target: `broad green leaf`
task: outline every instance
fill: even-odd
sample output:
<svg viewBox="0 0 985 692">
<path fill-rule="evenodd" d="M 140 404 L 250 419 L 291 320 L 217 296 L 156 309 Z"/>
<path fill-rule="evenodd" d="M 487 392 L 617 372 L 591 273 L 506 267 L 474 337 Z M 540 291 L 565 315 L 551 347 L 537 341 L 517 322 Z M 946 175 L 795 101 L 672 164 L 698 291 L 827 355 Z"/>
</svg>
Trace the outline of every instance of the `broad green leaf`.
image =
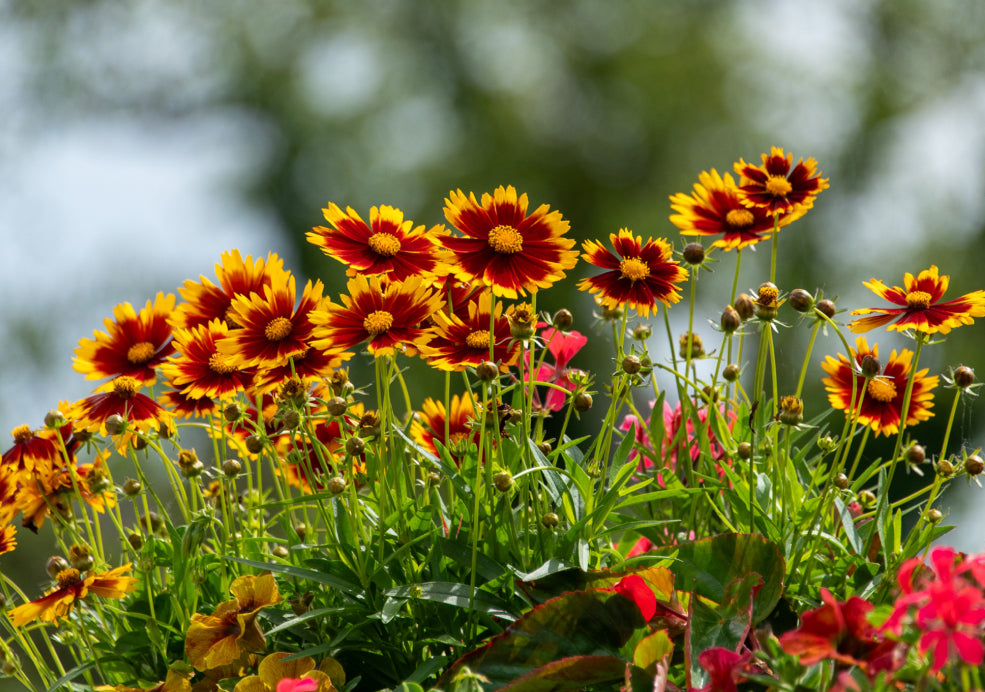
<svg viewBox="0 0 985 692">
<path fill-rule="evenodd" d="M 651 668 L 655 669 L 656 664 L 662 660 L 671 656 L 673 649 L 673 644 L 665 630 L 660 630 L 648 635 L 641 640 L 634 650 L 634 661 L 635 665 L 650 672 Z"/>
<path fill-rule="evenodd" d="M 506 604 L 493 595 L 480 589 L 474 589 L 474 600 L 470 598 L 472 590 L 469 585 L 452 582 L 426 582 L 418 584 L 409 584 L 386 590 L 383 595 L 391 598 L 410 599 L 422 599 L 462 608 L 467 608 L 471 606 L 476 610 L 487 613 L 492 616 L 511 620 L 515 619 L 515 615 L 508 610 Z"/>
</svg>

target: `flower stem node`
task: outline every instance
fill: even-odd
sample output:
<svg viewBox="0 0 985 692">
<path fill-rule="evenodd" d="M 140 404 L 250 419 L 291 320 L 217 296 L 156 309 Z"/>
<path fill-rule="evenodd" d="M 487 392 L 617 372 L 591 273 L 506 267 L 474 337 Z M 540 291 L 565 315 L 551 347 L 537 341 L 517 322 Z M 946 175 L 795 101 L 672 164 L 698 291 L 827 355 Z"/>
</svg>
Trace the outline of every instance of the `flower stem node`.
<svg viewBox="0 0 985 692">
<path fill-rule="evenodd" d="M 733 306 L 729 305 L 724 310 L 721 316 L 720 323 L 722 331 L 729 335 L 733 333 L 742 325 L 742 318 L 740 314 Z"/>
<path fill-rule="evenodd" d="M 791 291 L 788 297 L 788 302 L 797 312 L 804 313 L 810 312 L 814 306 L 815 301 L 813 297 L 807 290 L 797 288 Z"/>
<path fill-rule="evenodd" d="M 557 514 L 553 512 L 548 512 L 543 515 L 542 519 L 542 523 L 544 527 L 551 529 L 556 528 L 559 524 L 559 518 Z"/>
<path fill-rule="evenodd" d="M 479 380 L 485 382 L 493 381 L 499 374 L 499 369 L 496 364 L 490 361 L 483 361 L 476 366 L 476 373 Z"/>
<path fill-rule="evenodd" d="M 560 331 L 565 332 L 569 331 L 573 325 L 573 314 L 567 309 L 563 308 L 555 312 L 552 319 L 552 323 L 554 328 Z"/>
<path fill-rule="evenodd" d="M 738 365 L 734 363 L 730 363 L 724 367 L 722 374 L 724 380 L 728 382 L 735 382 L 738 378 L 740 374 L 740 369 Z"/>
<path fill-rule="evenodd" d="M 976 476 L 982 474 L 985 469 L 985 461 L 978 454 L 971 454 L 965 460 L 964 465 L 966 473 L 970 476 Z"/>
<path fill-rule="evenodd" d="M 705 252 L 703 246 L 699 243 L 695 242 L 693 243 L 688 243 L 683 250 L 683 258 L 688 264 L 695 265 L 701 264 L 705 258 Z"/>
<path fill-rule="evenodd" d="M 941 459 L 936 462 L 936 470 L 938 475 L 944 478 L 950 478 L 954 473 L 955 471 L 953 463 L 947 459 Z"/>
<path fill-rule="evenodd" d="M 365 447 L 364 441 L 358 437 L 350 437 L 346 442 L 345 447 L 346 453 L 351 456 L 358 456 L 364 453 Z"/>
<path fill-rule="evenodd" d="M 640 358 L 634 354 L 630 354 L 624 358 L 621 365 L 624 372 L 631 375 L 639 373 L 642 368 L 642 364 Z"/>
<path fill-rule="evenodd" d="M 497 490 L 504 493 L 509 491 L 513 486 L 513 481 L 512 474 L 508 471 L 504 470 L 495 474 L 493 478 L 493 483 Z"/>
</svg>

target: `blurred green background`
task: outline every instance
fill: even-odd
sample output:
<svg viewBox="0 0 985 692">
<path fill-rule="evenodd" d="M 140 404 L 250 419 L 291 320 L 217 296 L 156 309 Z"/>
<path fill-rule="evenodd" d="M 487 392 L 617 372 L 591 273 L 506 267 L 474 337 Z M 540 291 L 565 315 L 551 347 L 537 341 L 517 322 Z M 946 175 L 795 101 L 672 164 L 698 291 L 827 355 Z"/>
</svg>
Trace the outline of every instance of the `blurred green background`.
<svg viewBox="0 0 985 692">
<path fill-rule="evenodd" d="M 343 269 L 303 240 L 328 201 L 353 206 L 366 218 L 371 204 L 393 204 L 418 223 L 443 223 L 443 199 L 452 188 L 481 193 L 507 183 L 565 214 L 577 239 L 604 238 L 621 227 L 683 245 L 669 220 L 669 195 L 689 191 L 701 170 L 729 171 L 738 158 L 754 162 L 774 144 L 802 158 L 814 157 L 831 185 L 806 217 L 781 233 L 779 288 L 821 289 L 845 310 L 879 303 L 860 283 L 875 276 L 892 285 L 934 263 L 951 276 L 950 296 L 983 287 L 985 208 L 985 4 L 974 0 L 829 0 L 813 3 L 755 0 L 514 2 L 509 0 L 316 2 L 40 0 L 0 0 L 0 232 L 4 241 L 0 261 L 0 432 L 23 423 L 38 426 L 49 407 L 87 395 L 92 386 L 71 369 L 72 350 L 123 300 L 140 306 L 158 291 L 173 292 L 184 280 L 212 273 L 221 252 L 235 246 L 256 256 L 275 251 L 301 276 L 322 278 L 333 296 L 345 285 Z M 982 323 L 953 332 L 944 344 L 925 351 L 921 363 L 937 375 L 958 362 L 980 367 Z M 700 283 L 696 323 L 709 344 L 732 280 L 734 252 Z M 540 298 L 539 308 L 570 307 L 578 329 L 592 333 L 592 304 L 574 285 L 592 269 L 581 263 L 566 280 Z M 949 496 L 959 528 L 951 541 L 965 550 L 985 550 L 980 518 L 961 510 L 982 497 L 975 487 Z M 809 331 L 795 324 L 781 336 L 781 385 L 794 386 Z M 950 450 L 981 445 L 980 411 L 962 406 Z M 43 541 L 20 531 L 20 584 L 42 583 L 43 556 L 32 566 L 24 557 Z M 744 253 L 740 288 L 751 289 L 767 278 L 769 252 Z M 595 338 L 573 364 L 607 375 L 610 353 L 605 338 Z M 936 452 L 951 398 L 941 390 L 934 419 L 917 430 Z M 827 406 L 816 365 L 809 376 L 808 417 Z M 841 348 L 831 335 L 816 347 L 814 361 Z M 883 332 L 870 335 L 888 350 L 909 345 Z M 670 313 L 678 330 L 687 311 L 680 306 Z M 666 358 L 665 336 L 654 353 Z"/>
</svg>

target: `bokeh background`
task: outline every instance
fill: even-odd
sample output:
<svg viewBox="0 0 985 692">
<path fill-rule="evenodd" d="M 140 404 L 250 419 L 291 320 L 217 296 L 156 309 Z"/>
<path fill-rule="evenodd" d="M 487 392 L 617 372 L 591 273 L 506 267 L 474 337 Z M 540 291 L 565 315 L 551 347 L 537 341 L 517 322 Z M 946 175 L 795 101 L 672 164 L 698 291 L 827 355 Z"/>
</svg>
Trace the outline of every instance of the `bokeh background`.
<svg viewBox="0 0 985 692">
<path fill-rule="evenodd" d="M 355 207 L 366 218 L 371 204 L 393 204 L 419 223 L 443 223 L 442 202 L 450 189 L 483 192 L 508 183 L 565 214 L 577 239 L 606 238 L 621 227 L 684 245 L 668 219 L 670 194 L 688 192 L 702 170 L 728 171 L 738 158 L 754 162 L 773 145 L 817 162 L 831 184 L 808 215 L 781 234 L 780 289 L 821 289 L 847 310 L 879 302 L 860 283 L 875 276 L 892 285 L 934 263 L 950 276 L 953 295 L 985 287 L 985 41 L 985 4 L 975 0 L 830 0 L 812 3 L 754 0 L 516 2 L 512 0 L 310 2 L 88 0 L 73 2 L 0 0 L 0 434 L 22 423 L 39 426 L 48 408 L 89 395 L 92 385 L 71 369 L 72 350 L 125 300 L 141 306 L 158 291 L 174 292 L 186 279 L 211 276 L 222 251 L 236 247 L 257 257 L 274 250 L 300 276 L 321 278 L 334 296 L 344 284 L 343 269 L 303 240 L 328 201 Z M 925 351 L 921 362 L 935 375 L 960 362 L 984 370 L 981 321 Z M 970 552 L 985 549 L 981 518 L 967 509 L 982 502 L 982 491 L 959 480 L 947 499 L 957 529 L 949 541 Z M 734 258 L 720 255 L 719 271 L 701 276 L 698 331 L 709 337 L 728 296 Z M 593 304 L 574 287 L 591 269 L 581 263 L 561 285 L 543 295 L 539 308 L 570 307 L 578 329 L 591 334 Z M 796 323 L 782 335 L 781 382 L 795 383 L 809 329 Z M 950 450 L 982 445 L 980 403 L 961 407 Z M 769 252 L 744 253 L 740 286 L 748 290 L 767 278 Z M 938 449 L 951 394 L 939 392 L 935 419 L 917 429 L 930 450 Z M 607 341 L 599 336 L 572 364 L 606 373 Z M 816 363 L 809 378 L 808 417 L 826 406 Z M 815 348 L 815 361 L 840 349 L 832 335 Z M 877 338 L 885 350 L 909 344 L 881 332 Z M 670 311 L 679 325 L 685 308 Z"/>
</svg>

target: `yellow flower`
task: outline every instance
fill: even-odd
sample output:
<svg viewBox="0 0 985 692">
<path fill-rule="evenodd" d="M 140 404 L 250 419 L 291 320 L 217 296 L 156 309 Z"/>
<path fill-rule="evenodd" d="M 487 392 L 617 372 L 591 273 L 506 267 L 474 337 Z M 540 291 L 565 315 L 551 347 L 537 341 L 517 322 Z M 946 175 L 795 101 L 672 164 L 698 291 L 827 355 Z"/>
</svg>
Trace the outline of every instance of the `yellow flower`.
<svg viewBox="0 0 985 692">
<path fill-rule="evenodd" d="M 74 607 L 75 601 L 86 597 L 89 592 L 108 598 L 121 598 L 136 588 L 137 580 L 123 575 L 131 569 L 130 563 L 104 573 L 89 572 L 83 578 L 79 570 L 72 568 L 59 572 L 56 577 L 58 585 L 49 591 L 41 598 L 21 605 L 10 610 L 8 615 L 14 627 L 20 627 L 36 619 L 57 624 L 59 620 L 68 616 Z"/>
</svg>

